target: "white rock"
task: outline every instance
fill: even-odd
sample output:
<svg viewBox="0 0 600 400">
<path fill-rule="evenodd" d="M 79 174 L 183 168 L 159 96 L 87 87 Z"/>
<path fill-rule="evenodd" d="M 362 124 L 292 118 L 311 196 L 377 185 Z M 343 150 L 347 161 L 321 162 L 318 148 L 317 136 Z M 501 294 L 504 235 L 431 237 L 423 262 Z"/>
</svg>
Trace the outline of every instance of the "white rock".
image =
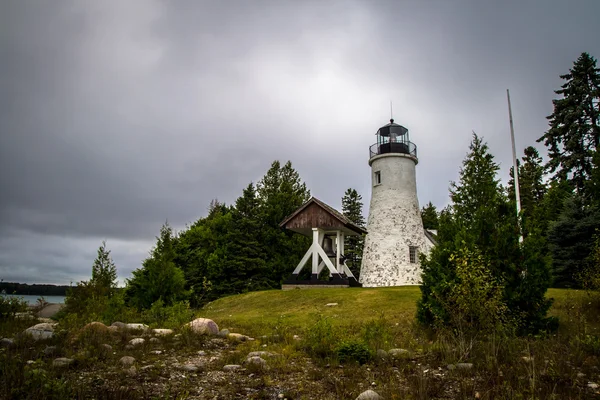
<svg viewBox="0 0 600 400">
<path fill-rule="evenodd" d="M 242 368 L 241 365 L 237 365 L 233 364 L 234 365 L 226 365 L 223 367 L 223 371 L 227 371 L 226 372 L 238 370 Z"/>
<path fill-rule="evenodd" d="M 329 307 L 336 306 L 339 304 L 337 303 L 327 303 L 326 306 Z"/>
<path fill-rule="evenodd" d="M 213 321 L 209 319 L 203 318 L 199 318 L 194 320 L 187 324 L 191 329 L 195 333 L 199 334 L 214 335 L 219 335 L 219 330 L 218 325 Z"/>
<path fill-rule="evenodd" d="M 23 333 L 30 335 L 33 339 L 37 340 L 44 339 L 48 339 L 52 337 L 54 332 L 54 326 L 57 324 L 45 323 L 40 323 L 26 329 Z"/>
<path fill-rule="evenodd" d="M 588 385 L 588 388 L 594 389 L 594 390 L 599 388 L 600 386 L 596 383 L 592 382 L 588 382 L 587 387 Z"/>
<path fill-rule="evenodd" d="M 381 400 L 383 399 L 379 394 L 374 391 L 370 389 L 366 391 L 361 393 L 356 399 L 357 400 Z"/>
<path fill-rule="evenodd" d="M 144 330 L 144 331 L 149 329 L 149 326 L 141 323 L 129 323 L 124 325 L 126 329 L 135 330 Z"/>
<path fill-rule="evenodd" d="M 270 357 L 277 356 L 278 354 L 266 351 L 252 351 L 254 352 L 250 352 L 247 357 L 249 358 L 252 357 Z"/>
<path fill-rule="evenodd" d="M 237 341 L 242 342 L 249 340 L 249 338 L 248 336 L 237 333 L 229 333 L 227 336 L 229 339 Z"/>
<path fill-rule="evenodd" d="M 153 333 L 159 336 L 165 336 L 173 334 L 175 332 L 171 329 L 163 329 L 159 328 L 157 329 L 152 329 Z"/>
<path fill-rule="evenodd" d="M 258 356 L 254 356 L 252 357 L 248 357 L 246 361 L 247 364 L 253 365 L 261 367 L 266 367 L 266 363 L 267 364 L 265 360 Z"/>
<path fill-rule="evenodd" d="M 391 349 L 387 352 L 389 356 L 394 357 L 392 358 L 408 357 L 410 356 L 410 352 L 409 351 L 405 349 L 395 348 L 396 349 Z"/>
<path fill-rule="evenodd" d="M 142 345 L 144 342 L 145 344 L 145 339 L 141 338 L 134 338 L 129 341 L 129 344 L 133 346 Z"/>
<path fill-rule="evenodd" d="M 124 356 L 120 359 L 120 363 L 125 366 L 129 366 L 133 364 L 135 362 L 135 358 L 130 356 Z"/>
<path fill-rule="evenodd" d="M 73 359 L 65 358 L 58 358 L 54 360 L 53 361 L 52 366 L 60 368 L 61 367 L 66 367 L 73 363 L 74 361 Z"/>
</svg>

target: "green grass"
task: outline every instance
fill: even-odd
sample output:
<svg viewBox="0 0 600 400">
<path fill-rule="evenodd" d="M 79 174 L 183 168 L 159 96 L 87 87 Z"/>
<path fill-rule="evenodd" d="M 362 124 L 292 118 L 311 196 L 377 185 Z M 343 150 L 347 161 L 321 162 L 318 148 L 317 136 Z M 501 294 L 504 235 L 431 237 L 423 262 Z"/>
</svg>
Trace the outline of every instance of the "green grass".
<svg viewBox="0 0 600 400">
<path fill-rule="evenodd" d="M 243 327 L 274 324 L 283 319 L 289 327 L 305 327 L 318 315 L 329 317 L 341 326 L 350 326 L 382 315 L 389 321 L 409 324 L 414 321 L 417 302 L 421 295 L 419 287 L 413 286 L 404 287 L 379 288 L 315 289 L 291 290 L 287 291 L 277 290 L 254 292 L 222 298 L 210 303 L 201 310 L 201 317 L 214 319 L 218 323 Z M 555 299 L 550 314 L 563 319 L 570 316 L 570 308 L 573 302 L 586 302 L 587 296 L 585 291 L 562 289 L 549 289 L 547 296 Z M 338 303 L 337 307 L 327 307 L 326 303 Z"/>
</svg>

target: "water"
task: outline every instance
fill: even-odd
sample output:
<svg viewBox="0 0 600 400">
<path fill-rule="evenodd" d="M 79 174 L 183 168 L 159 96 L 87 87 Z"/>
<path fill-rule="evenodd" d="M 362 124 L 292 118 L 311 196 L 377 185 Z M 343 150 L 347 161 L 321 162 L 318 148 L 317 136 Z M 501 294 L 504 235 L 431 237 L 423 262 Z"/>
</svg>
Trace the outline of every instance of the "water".
<svg viewBox="0 0 600 400">
<path fill-rule="evenodd" d="M 42 297 L 44 298 L 46 302 L 51 303 L 64 303 L 65 297 L 66 296 L 51 296 L 29 295 L 21 295 L 3 294 L 3 296 L 21 298 L 28 302 L 31 306 L 37 304 L 37 300 Z"/>
</svg>

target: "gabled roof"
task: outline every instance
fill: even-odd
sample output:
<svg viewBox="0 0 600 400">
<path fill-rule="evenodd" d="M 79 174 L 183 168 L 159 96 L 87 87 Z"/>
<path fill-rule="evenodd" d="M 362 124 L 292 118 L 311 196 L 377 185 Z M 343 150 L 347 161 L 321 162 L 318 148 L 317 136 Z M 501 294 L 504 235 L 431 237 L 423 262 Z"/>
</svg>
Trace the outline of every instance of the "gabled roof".
<svg viewBox="0 0 600 400">
<path fill-rule="evenodd" d="M 367 234 L 366 230 L 356 224 L 334 208 L 319 200 L 312 196 L 311 198 L 290 215 L 286 219 L 280 223 L 280 227 L 283 227 L 295 217 L 312 204 L 316 204 L 323 209 L 342 224 L 351 231 L 357 234 Z"/>
</svg>

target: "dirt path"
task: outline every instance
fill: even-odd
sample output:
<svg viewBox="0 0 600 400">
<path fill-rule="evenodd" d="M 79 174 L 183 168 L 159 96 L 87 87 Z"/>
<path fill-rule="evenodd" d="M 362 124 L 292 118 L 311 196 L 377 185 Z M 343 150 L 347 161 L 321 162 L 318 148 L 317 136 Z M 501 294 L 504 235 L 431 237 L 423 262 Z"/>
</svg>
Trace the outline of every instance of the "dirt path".
<svg viewBox="0 0 600 400">
<path fill-rule="evenodd" d="M 43 318 L 50 318 L 56 314 L 64 305 L 65 304 L 49 304 L 46 306 L 37 313 L 37 316 Z"/>
</svg>

